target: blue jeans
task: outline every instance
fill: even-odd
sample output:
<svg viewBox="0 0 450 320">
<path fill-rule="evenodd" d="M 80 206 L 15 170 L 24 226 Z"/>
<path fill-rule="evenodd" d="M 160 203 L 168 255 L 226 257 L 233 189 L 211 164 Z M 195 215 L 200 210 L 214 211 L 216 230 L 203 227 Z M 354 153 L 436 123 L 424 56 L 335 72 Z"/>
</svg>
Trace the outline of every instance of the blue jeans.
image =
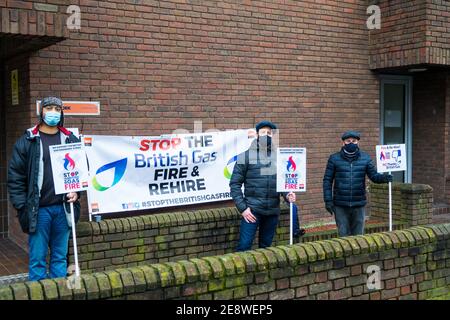
<svg viewBox="0 0 450 320">
<path fill-rule="evenodd" d="M 40 207 L 38 213 L 36 231 L 29 235 L 29 281 L 36 281 L 48 278 L 52 278 L 65 277 L 67 273 L 67 262 L 68 242 L 70 231 L 68 226 L 64 209 L 62 204 L 44 207 Z M 47 265 L 46 260 L 49 247 L 50 249 L 50 256 L 49 277 L 47 274 Z"/>
<path fill-rule="evenodd" d="M 335 218 L 338 230 L 338 233 L 340 237 L 355 235 L 363 235 L 364 231 L 365 213 L 365 206 L 353 207 L 345 207 L 335 206 Z"/>
<path fill-rule="evenodd" d="M 252 223 L 246 222 L 244 218 L 241 218 L 240 231 L 240 237 L 238 246 L 236 250 L 239 251 L 243 251 L 250 250 L 253 243 L 258 226 L 259 226 L 259 248 L 263 248 L 271 246 L 278 222 L 279 216 L 277 215 L 264 215 L 253 213 L 256 218 L 256 222 Z"/>
<path fill-rule="evenodd" d="M 296 204 L 293 204 L 293 233 L 295 236 L 296 232 L 299 232 L 299 228 L 298 213 L 298 208 Z"/>
</svg>

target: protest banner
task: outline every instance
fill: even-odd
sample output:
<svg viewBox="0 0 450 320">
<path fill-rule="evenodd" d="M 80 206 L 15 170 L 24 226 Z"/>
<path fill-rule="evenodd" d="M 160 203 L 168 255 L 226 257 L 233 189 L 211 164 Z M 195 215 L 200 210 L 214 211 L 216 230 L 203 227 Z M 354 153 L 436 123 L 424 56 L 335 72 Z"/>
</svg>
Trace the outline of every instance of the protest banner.
<svg viewBox="0 0 450 320">
<path fill-rule="evenodd" d="M 89 161 L 92 182 L 88 192 L 88 203 L 90 213 L 94 215 L 118 212 L 195 204 L 208 202 L 230 200 L 229 180 L 238 155 L 248 149 L 254 137 L 254 129 L 203 133 L 163 135 L 150 137 L 146 136 L 84 136 L 83 141 Z"/>
</svg>

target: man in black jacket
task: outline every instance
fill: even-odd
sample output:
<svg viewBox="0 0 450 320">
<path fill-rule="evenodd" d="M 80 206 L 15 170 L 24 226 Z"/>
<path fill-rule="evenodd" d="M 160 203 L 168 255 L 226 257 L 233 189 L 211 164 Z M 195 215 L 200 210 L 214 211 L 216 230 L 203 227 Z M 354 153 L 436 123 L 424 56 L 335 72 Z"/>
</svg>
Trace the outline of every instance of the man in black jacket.
<svg viewBox="0 0 450 320">
<path fill-rule="evenodd" d="M 71 221 L 67 202 L 74 202 L 75 220 L 78 220 L 80 207 L 77 193 L 70 193 L 62 195 L 55 194 L 49 151 L 49 146 L 61 144 L 79 142 L 77 138 L 69 131 L 63 127 L 63 102 L 57 97 L 47 97 L 41 101 L 40 122 L 33 128 L 28 129 L 22 137 L 15 144 L 8 168 L 8 189 L 11 203 L 18 212 L 19 222 L 23 231 L 29 234 L 29 281 L 36 281 L 47 278 L 65 277 L 67 273 L 67 255 Z M 47 275 L 47 266 L 46 259 L 50 247 L 50 258 L 49 275 Z"/>
<path fill-rule="evenodd" d="M 276 125 L 268 121 L 262 121 L 256 125 L 257 138 L 252 143 L 249 150 L 239 155 L 230 180 L 230 191 L 237 208 L 242 215 L 240 227 L 240 237 L 237 251 L 245 251 L 251 248 L 258 227 L 259 225 L 259 247 L 264 248 L 271 245 L 278 221 L 280 212 L 280 194 L 276 190 L 276 150 L 272 143 L 272 139 Z M 287 194 L 282 194 L 286 201 L 295 202 L 295 193 L 291 193 Z M 244 185 L 244 195 L 242 192 L 242 185 Z"/>
<path fill-rule="evenodd" d="M 339 235 L 339 236 L 362 235 L 364 231 L 365 210 L 366 200 L 366 190 L 365 179 L 366 175 L 375 183 L 386 183 L 392 181 L 392 175 L 384 175 L 377 173 L 370 157 L 367 153 L 360 151 L 358 144 L 360 139 L 360 133 L 353 131 L 347 131 L 342 136 L 342 147 L 340 151 L 330 156 L 327 165 L 323 181 L 323 192 L 326 209 L 332 216 L 334 213 Z"/>
</svg>

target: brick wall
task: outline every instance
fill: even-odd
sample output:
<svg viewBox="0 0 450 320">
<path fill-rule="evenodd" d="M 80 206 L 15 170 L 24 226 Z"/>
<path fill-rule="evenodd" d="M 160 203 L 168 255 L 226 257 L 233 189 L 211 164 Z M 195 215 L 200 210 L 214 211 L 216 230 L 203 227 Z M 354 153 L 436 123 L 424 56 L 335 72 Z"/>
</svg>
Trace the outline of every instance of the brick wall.
<svg viewBox="0 0 450 320">
<path fill-rule="evenodd" d="M 421 64 L 429 64 L 450 65 L 450 44 L 449 39 L 450 21 L 449 17 L 450 5 L 447 1 L 432 0 L 416 1 L 389 0 L 377 2 L 381 10 L 381 29 L 377 30 L 370 30 L 369 34 L 370 56 L 370 69 L 379 69 Z"/>
<path fill-rule="evenodd" d="M 432 222 L 433 208 L 433 190 L 429 185 L 417 184 L 412 184 L 392 183 L 392 220 L 400 223 L 404 223 L 406 227 L 428 224 Z M 371 206 L 370 218 L 383 222 L 389 222 L 389 207 L 388 184 L 370 184 Z"/>
<path fill-rule="evenodd" d="M 377 5 L 381 8 L 381 30 L 369 30 L 370 62 L 370 68 L 374 69 L 407 65 L 412 65 L 426 62 L 426 1 L 411 1 L 394 0 L 390 1 L 378 1 Z"/>
<path fill-rule="evenodd" d="M 68 119 L 67 126 L 78 127 L 86 134 L 156 135 L 181 127 L 192 131 L 194 121 L 203 121 L 203 131 L 213 127 L 221 129 L 250 127 L 263 118 L 270 119 L 281 125 L 281 145 L 286 146 L 304 146 L 308 148 L 308 192 L 298 196 L 304 220 L 312 220 L 328 216 L 322 205 L 322 178 L 328 155 L 339 149 L 341 132 L 351 128 L 362 132 L 362 148 L 372 155 L 379 136 L 379 91 L 377 78 L 370 72 L 367 57 L 369 53 L 365 1 L 322 3 L 313 0 L 279 3 L 258 1 L 237 4 L 233 1 L 158 1 L 142 4 L 131 4 L 120 1 L 93 1 L 81 2 L 82 29 L 78 31 L 64 31 L 65 41 L 33 53 L 21 63 L 29 68 L 30 81 L 28 103 L 20 107 L 26 119 L 19 114 L 11 115 L 8 121 L 16 125 L 7 128 L 7 159 L 10 155 L 10 147 L 18 133 L 35 121 L 35 100 L 49 94 L 58 95 L 67 100 L 94 100 L 102 102 L 100 117 Z M 396 49 L 396 44 L 411 50 L 422 48 L 424 30 L 439 43 L 445 43 L 445 20 L 427 3 L 416 1 L 406 7 L 399 1 L 384 2 L 393 6 L 383 18 L 383 26 L 391 29 L 370 33 L 371 50 Z M 41 0 L 48 6 L 37 5 L 35 1 L 5 1 L 9 11 L 9 28 L 27 15 L 29 30 L 39 27 L 39 17 L 45 16 L 47 34 L 64 19 L 66 7 L 60 0 Z M 435 29 L 426 29 L 421 17 L 424 12 L 436 13 Z M 402 30 L 413 31 L 403 38 L 398 36 Z M 17 228 L 15 213 L 11 211 L 13 228 Z M 87 208 L 84 204 L 83 214 L 86 220 Z M 387 32 L 393 37 L 382 37 Z"/>
<path fill-rule="evenodd" d="M 101 116 L 89 118 L 73 118 L 67 121 L 68 126 L 79 127 L 84 134 L 154 135 L 169 132 L 177 128 L 193 129 L 194 121 L 202 120 L 204 130 L 214 127 L 220 129 L 252 127 L 259 120 L 269 118 L 281 126 L 281 145 L 286 146 L 303 146 L 308 148 L 308 192 L 298 197 L 307 220 L 327 216 L 322 199 L 322 179 L 328 155 L 338 150 L 342 132 L 348 129 L 361 130 L 363 147 L 371 152 L 378 141 L 378 80 L 368 69 L 367 54 L 366 4 L 362 1 L 334 2 L 330 4 L 310 0 L 279 3 L 275 1 L 254 1 L 238 4 L 234 1 L 197 1 L 183 2 L 177 1 L 157 1 L 144 4 L 131 4 L 120 1 L 81 1 L 82 27 L 80 31 L 70 32 L 67 40 L 32 54 L 30 58 L 30 109 L 34 109 L 34 100 L 48 94 L 60 95 L 65 100 L 95 100 L 101 102 Z M 58 13 L 64 13 L 66 8 L 56 0 L 40 1 L 57 6 Z"/>
<path fill-rule="evenodd" d="M 8 162 L 15 142 L 24 132 L 28 128 L 36 121 L 35 111 L 28 108 L 30 100 L 29 91 L 29 67 L 27 57 L 22 54 L 5 62 L 4 66 L 5 68 L 4 79 L 5 87 L 5 102 L 4 107 L 6 127 L 5 142 L 5 154 Z M 9 237 L 22 247 L 27 247 L 27 237 L 22 231 L 16 217 L 17 214 L 8 200 L 8 206 L 2 207 L 2 209 L 7 209 L 9 212 L 4 214 L 8 216 L 8 227 Z M 11 71 L 18 68 L 19 88 L 19 105 L 12 106 L 11 95 L 11 85 L 10 83 Z M 1 181 L 6 183 L 7 169 L 6 166 L 1 174 Z"/>
<path fill-rule="evenodd" d="M 68 289 L 65 279 L 52 279 L 35 282 L 29 282 L 0 287 L 0 299 L 32 300 L 79 299 L 202 299 L 226 300 L 233 299 L 261 299 L 266 300 L 307 299 L 311 300 L 346 299 L 384 300 L 389 299 L 450 299 L 450 259 L 448 252 L 450 245 L 450 223 L 426 227 L 415 227 L 401 231 L 379 233 L 363 236 L 355 236 L 288 246 L 281 246 L 238 253 L 128 268 L 124 268 L 81 276 L 80 288 L 75 290 Z M 368 289 L 368 266 L 378 266 L 380 271 L 380 289 Z"/>
<path fill-rule="evenodd" d="M 238 244 L 240 223 L 240 215 L 235 208 L 221 208 L 220 209 L 200 210 L 104 220 L 100 222 L 82 222 L 77 225 L 77 241 L 80 267 L 83 272 L 101 271 L 152 263 L 171 262 L 184 259 L 216 255 L 234 252 Z M 273 245 L 289 244 L 289 211 L 287 206 L 283 206 Z M 307 230 L 306 235 L 301 238 L 301 242 L 328 239 L 338 236 L 334 223 L 331 228 L 327 227 L 319 231 L 313 227 L 308 228 L 302 224 Z M 388 231 L 388 221 L 380 223 L 367 223 L 365 233 Z M 395 229 L 400 229 L 406 226 L 405 222 L 395 221 Z M 72 244 L 69 244 L 70 264 L 74 261 Z M 258 237 L 256 237 L 253 248 L 257 248 Z M 383 220 L 377 216 L 378 221 Z M 407 208 L 412 210 L 413 206 Z"/>
<path fill-rule="evenodd" d="M 443 64 L 450 65 L 450 1 L 430 0 L 426 0 L 427 10 L 427 43 L 430 47 L 430 63 L 439 64 Z"/>
<path fill-rule="evenodd" d="M 5 118 L 6 112 L 5 108 L 1 106 L 0 111 L 0 238 L 6 237 L 8 234 L 8 217 L 7 202 L 6 173 L 6 166 L 7 162 L 6 155 L 6 123 Z M 0 105 L 4 106 L 4 95 L 5 89 L 4 80 L 0 77 Z M 0 73 L 4 78 L 5 72 L 1 64 L 0 65 Z"/>
<path fill-rule="evenodd" d="M 434 193 L 434 198 L 436 202 L 446 202 L 445 192 L 446 176 L 445 172 L 448 165 L 446 160 L 446 150 L 449 145 L 444 143 L 448 138 L 445 133 L 448 122 L 446 122 L 446 96 L 447 86 L 446 82 L 447 72 L 440 72 L 430 71 L 422 74 L 418 74 L 414 76 L 412 128 L 413 132 L 412 171 L 412 179 L 414 183 L 428 184 L 433 187 Z"/>
<path fill-rule="evenodd" d="M 445 132 L 444 136 L 445 152 L 445 175 L 446 179 L 445 188 L 446 199 L 448 204 L 450 204 L 450 72 L 448 72 L 446 81 L 447 85 L 446 84 L 445 110 L 446 108 L 445 115 Z"/>
<path fill-rule="evenodd" d="M 36 122 L 35 111 L 33 104 L 37 97 L 30 97 L 30 82 L 29 53 L 62 40 L 68 33 L 65 27 L 66 14 L 56 12 L 52 6 L 40 6 L 30 1 L 0 1 L 0 60 L 2 72 L 1 86 L 2 94 L 0 104 L 2 113 L 0 117 L 1 121 L 0 130 L 1 135 L 0 180 L 0 236 L 8 236 L 25 249 L 27 241 L 26 236 L 22 232 L 16 218 L 16 212 L 7 201 L 6 177 L 7 173 L 7 162 L 10 158 L 13 145 L 19 136 L 23 134 L 24 130 Z M 19 84 L 19 105 L 11 106 L 11 94 L 10 71 L 18 68 Z"/>
<path fill-rule="evenodd" d="M 30 1 L 2 1 L 0 4 L 0 58 L 7 59 L 15 56 L 19 54 L 28 53 L 58 42 L 68 35 L 68 30 L 65 23 L 67 18 L 65 14 L 55 12 L 52 7 L 41 6 L 37 5 Z"/>
</svg>

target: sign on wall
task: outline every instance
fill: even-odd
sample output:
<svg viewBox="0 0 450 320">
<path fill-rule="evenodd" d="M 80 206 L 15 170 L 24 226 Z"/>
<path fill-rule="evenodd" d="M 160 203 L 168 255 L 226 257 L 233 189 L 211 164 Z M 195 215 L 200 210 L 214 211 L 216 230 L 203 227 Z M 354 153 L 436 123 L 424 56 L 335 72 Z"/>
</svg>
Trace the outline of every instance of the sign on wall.
<svg viewBox="0 0 450 320">
<path fill-rule="evenodd" d="M 19 105 L 19 86 L 18 69 L 15 69 L 11 71 L 11 94 L 12 94 L 11 98 L 12 104 L 13 106 L 18 105 Z"/>
<path fill-rule="evenodd" d="M 64 115 L 81 116 L 93 116 L 100 115 L 100 102 L 94 101 L 63 101 L 64 109 Z M 37 115 L 39 115 L 40 107 L 41 100 L 36 100 L 36 109 Z"/>
<path fill-rule="evenodd" d="M 306 148 L 277 148 L 277 192 L 302 192 L 306 191 Z"/>
<path fill-rule="evenodd" d="M 222 132 L 154 136 L 84 136 L 83 140 L 88 157 L 91 173 L 91 183 L 88 192 L 88 199 L 89 209 L 92 214 L 96 214 L 157 208 L 227 200 L 231 199 L 230 195 L 229 180 L 238 155 L 248 149 L 253 139 L 254 130 L 233 130 Z"/>
</svg>

